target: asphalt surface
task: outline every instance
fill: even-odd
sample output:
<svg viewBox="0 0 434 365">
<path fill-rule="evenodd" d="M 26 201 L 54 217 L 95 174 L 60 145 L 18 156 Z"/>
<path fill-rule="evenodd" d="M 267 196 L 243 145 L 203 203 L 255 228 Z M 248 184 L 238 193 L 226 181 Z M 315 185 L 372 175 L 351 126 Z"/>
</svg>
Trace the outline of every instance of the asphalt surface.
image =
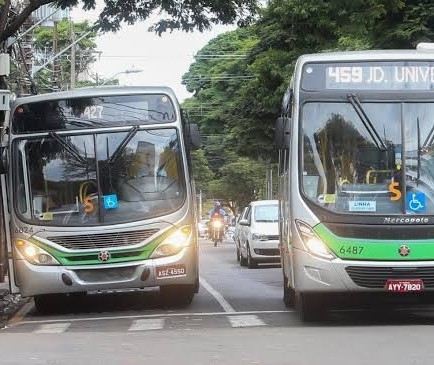
<svg viewBox="0 0 434 365">
<path fill-rule="evenodd" d="M 302 323 L 295 312 L 284 307 L 282 300 L 282 286 L 281 269 L 277 266 L 264 265 L 252 270 L 240 267 L 236 260 L 234 244 L 227 240 L 219 247 L 213 247 L 209 241 L 202 241 L 201 246 L 201 288 L 190 307 L 182 309 L 165 308 L 160 301 L 157 291 L 97 294 L 82 298 L 51 316 L 37 315 L 30 301 L 0 332 L 0 364 L 169 364 L 294 364 L 433 364 L 434 354 L 430 347 L 434 314 L 432 307 L 370 310 L 348 308 L 333 311 L 326 321 L 313 324 Z"/>
</svg>

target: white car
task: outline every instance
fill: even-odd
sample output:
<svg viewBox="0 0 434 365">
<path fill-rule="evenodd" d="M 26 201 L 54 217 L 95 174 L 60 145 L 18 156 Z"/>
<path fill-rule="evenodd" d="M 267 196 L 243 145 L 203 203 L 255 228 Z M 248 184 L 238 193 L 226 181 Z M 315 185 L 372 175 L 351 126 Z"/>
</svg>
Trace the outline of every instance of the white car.
<svg viewBox="0 0 434 365">
<path fill-rule="evenodd" d="M 240 225 L 240 220 L 244 217 L 248 207 L 245 207 L 242 211 L 240 215 L 236 218 L 236 221 L 234 229 L 234 239 L 236 247 L 236 253 L 237 261 L 240 261 L 240 247 L 242 239 L 242 234 L 243 226 Z"/>
<path fill-rule="evenodd" d="M 255 269 L 259 263 L 279 263 L 280 259 L 278 221 L 278 200 L 262 200 L 251 202 L 239 223 L 242 228 L 242 232 L 240 236 L 240 244 L 239 248 L 240 254 L 240 265 Z"/>
</svg>

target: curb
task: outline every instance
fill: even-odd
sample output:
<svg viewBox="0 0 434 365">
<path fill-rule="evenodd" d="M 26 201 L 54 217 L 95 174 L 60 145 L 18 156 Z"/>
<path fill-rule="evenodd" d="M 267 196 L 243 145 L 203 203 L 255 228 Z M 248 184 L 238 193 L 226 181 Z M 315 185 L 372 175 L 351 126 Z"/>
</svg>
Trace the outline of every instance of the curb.
<svg viewBox="0 0 434 365">
<path fill-rule="evenodd" d="M 5 327 L 10 319 L 14 317 L 26 304 L 30 302 L 31 298 L 23 298 L 18 294 L 10 294 L 7 289 L 0 289 L 0 329 Z"/>
</svg>

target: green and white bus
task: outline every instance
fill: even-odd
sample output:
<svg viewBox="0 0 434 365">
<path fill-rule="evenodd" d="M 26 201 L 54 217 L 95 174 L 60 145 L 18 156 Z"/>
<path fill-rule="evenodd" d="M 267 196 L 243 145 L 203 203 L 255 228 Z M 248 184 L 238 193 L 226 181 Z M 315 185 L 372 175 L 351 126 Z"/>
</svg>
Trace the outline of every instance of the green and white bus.
<svg viewBox="0 0 434 365">
<path fill-rule="evenodd" d="M 162 87 L 103 87 L 78 89 L 70 91 L 19 98 L 14 101 L 7 113 L 2 135 L 2 187 L 5 223 L 9 256 L 9 273 L 12 292 L 34 297 L 36 308 L 40 311 L 51 310 L 58 300 L 68 294 L 98 291 L 159 287 L 163 298 L 178 304 L 189 304 L 198 290 L 198 237 L 194 185 L 188 151 L 199 143 L 197 126 L 184 123 L 178 102 L 171 89 Z"/>
<path fill-rule="evenodd" d="M 280 211 L 280 239 L 284 284 L 284 301 L 288 306 L 295 304 L 304 320 L 319 319 L 336 297 L 374 296 L 427 298 L 430 291 L 434 291 L 434 50 L 427 44 L 416 50 L 343 52 L 305 55 L 298 59 L 291 81 L 283 100 L 281 117 L 276 122 L 276 140 L 279 147 L 280 172 L 279 189 Z"/>
</svg>

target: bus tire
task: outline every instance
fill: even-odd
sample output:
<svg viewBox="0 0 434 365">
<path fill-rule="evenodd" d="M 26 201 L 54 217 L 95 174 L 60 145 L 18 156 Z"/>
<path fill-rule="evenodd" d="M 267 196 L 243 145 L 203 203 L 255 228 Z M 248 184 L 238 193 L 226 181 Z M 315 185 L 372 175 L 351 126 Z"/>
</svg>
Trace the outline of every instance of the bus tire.
<svg viewBox="0 0 434 365">
<path fill-rule="evenodd" d="M 62 310 L 65 306 L 65 296 L 61 294 L 46 294 L 42 295 L 38 295 L 34 296 L 34 304 L 37 312 L 41 314 L 49 314 L 57 312 Z"/>
<path fill-rule="evenodd" d="M 195 293 L 196 288 L 195 285 L 169 285 L 165 286 L 160 286 L 160 294 L 163 304 L 172 307 L 172 306 L 177 307 L 185 307 L 191 304 Z"/>
<path fill-rule="evenodd" d="M 325 318 L 328 311 L 327 305 L 321 300 L 320 296 L 316 294 L 306 293 L 296 293 L 296 305 L 300 318 L 304 322 L 317 322 L 322 320 Z"/>
<path fill-rule="evenodd" d="M 290 308 L 294 307 L 295 303 L 295 290 L 292 288 L 288 286 L 288 280 L 286 276 L 287 275 L 284 275 L 283 286 L 283 301 L 286 307 Z"/>
<path fill-rule="evenodd" d="M 253 259 L 251 255 L 250 248 L 251 247 L 247 246 L 247 265 L 249 269 L 254 269 L 258 267 L 258 263 Z"/>
</svg>

